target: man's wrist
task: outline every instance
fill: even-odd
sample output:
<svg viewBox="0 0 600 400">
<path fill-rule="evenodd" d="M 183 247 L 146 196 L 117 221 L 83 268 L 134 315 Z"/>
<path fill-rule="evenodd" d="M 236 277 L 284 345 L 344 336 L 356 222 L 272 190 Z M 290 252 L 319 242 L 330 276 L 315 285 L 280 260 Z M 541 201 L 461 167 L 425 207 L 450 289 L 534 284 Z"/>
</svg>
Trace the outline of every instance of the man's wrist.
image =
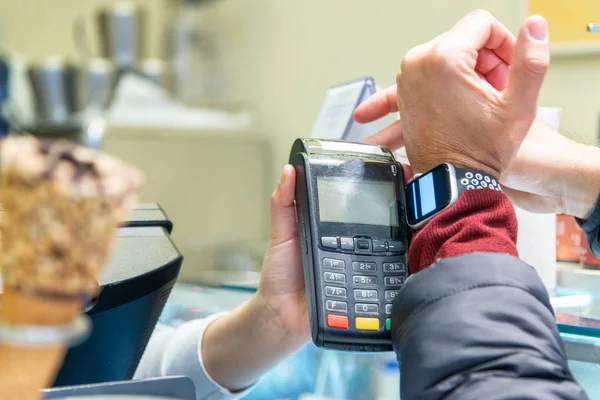
<svg viewBox="0 0 600 400">
<path fill-rule="evenodd" d="M 575 143 L 573 148 L 569 155 L 569 163 L 565 166 L 564 170 L 561 174 L 560 180 L 562 185 L 562 201 L 565 214 L 573 216 L 584 220 L 588 218 L 592 212 L 597 202 L 600 191 L 600 148 L 594 146 Z"/>
<path fill-rule="evenodd" d="M 454 166 L 460 168 L 476 170 L 486 174 L 498 180 L 500 173 L 496 167 L 492 167 L 473 158 L 458 154 L 449 154 L 445 155 L 436 155 L 435 159 L 425 161 L 427 157 L 423 157 L 425 162 L 411 164 L 413 172 L 422 174 L 432 169 L 441 164 L 446 163 L 452 164 Z"/>
</svg>

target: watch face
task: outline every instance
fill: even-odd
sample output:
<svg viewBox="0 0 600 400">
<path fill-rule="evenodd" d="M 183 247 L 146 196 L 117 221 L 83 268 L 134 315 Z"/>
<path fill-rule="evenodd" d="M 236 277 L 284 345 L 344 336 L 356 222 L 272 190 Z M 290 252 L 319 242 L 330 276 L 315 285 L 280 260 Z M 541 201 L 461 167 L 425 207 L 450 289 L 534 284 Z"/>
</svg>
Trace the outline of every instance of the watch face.
<svg viewBox="0 0 600 400">
<path fill-rule="evenodd" d="M 449 205 L 452 197 L 452 193 L 449 170 L 447 165 L 443 164 L 416 178 L 408 184 L 405 192 L 406 200 L 406 204 L 407 222 L 411 225 L 416 225 L 445 208 Z"/>
</svg>

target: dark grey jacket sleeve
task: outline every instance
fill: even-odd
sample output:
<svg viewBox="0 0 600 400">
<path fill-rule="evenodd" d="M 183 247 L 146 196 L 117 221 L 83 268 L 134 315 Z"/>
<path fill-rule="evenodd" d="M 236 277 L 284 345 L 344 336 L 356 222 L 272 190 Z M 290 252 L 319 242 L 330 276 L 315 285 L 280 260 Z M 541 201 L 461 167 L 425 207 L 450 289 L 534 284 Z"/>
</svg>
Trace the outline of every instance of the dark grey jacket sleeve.
<svg viewBox="0 0 600 400">
<path fill-rule="evenodd" d="M 579 224 L 585 233 L 591 250 L 595 256 L 600 257 L 600 196 L 589 218 L 585 221 L 578 219 L 576 219 Z"/>
<path fill-rule="evenodd" d="M 514 399 L 587 399 L 586 395 L 570 374 L 564 349 L 545 287 L 533 268 L 513 256 L 499 253 L 473 253 L 465 255 L 438 260 L 433 265 L 410 277 L 394 303 L 392 318 L 392 332 L 395 350 L 401 365 L 401 400 L 421 399 L 425 400 Z"/>
</svg>

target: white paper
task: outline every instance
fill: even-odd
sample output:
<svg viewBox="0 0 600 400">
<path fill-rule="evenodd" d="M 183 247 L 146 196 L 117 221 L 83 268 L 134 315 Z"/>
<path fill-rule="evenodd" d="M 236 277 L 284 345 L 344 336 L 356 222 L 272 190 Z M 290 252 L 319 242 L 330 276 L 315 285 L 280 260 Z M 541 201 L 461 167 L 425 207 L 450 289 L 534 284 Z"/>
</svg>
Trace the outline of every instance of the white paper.
<svg viewBox="0 0 600 400">
<path fill-rule="evenodd" d="M 311 133 L 311 137 L 322 139 L 341 140 L 344 136 L 348 127 L 353 121 L 352 114 L 357 105 L 360 103 L 365 84 L 365 80 L 360 80 L 330 88 L 327 92 L 325 99 Z"/>
</svg>

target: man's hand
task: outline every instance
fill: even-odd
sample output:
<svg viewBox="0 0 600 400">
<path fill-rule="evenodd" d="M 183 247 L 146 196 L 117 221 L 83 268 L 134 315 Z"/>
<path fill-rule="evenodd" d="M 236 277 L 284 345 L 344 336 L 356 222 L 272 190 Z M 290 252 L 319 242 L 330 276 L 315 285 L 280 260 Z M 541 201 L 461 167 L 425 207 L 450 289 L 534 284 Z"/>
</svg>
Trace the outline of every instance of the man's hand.
<svg viewBox="0 0 600 400">
<path fill-rule="evenodd" d="M 503 189 L 515 205 L 532 212 L 564 214 L 586 219 L 592 211 L 600 193 L 600 148 L 582 144 L 567 138 L 538 121 L 534 121 L 513 162 L 500 178 Z M 395 86 L 375 95 L 357 109 L 358 119 L 367 122 L 378 118 L 389 111 L 388 104 L 395 104 L 396 90 Z M 368 138 L 364 142 L 383 145 L 395 151 L 403 145 L 402 126 L 400 120 Z M 409 167 L 404 166 L 407 178 L 413 177 Z"/>
<path fill-rule="evenodd" d="M 464 18 L 449 31 L 430 42 L 412 49 L 405 57 L 398 75 L 396 97 L 391 90 L 368 99 L 354 114 L 356 121 L 365 122 L 399 109 L 402 120 L 402 131 L 408 157 L 415 172 L 425 172 L 441 162 L 450 162 L 458 166 L 479 169 L 499 177 L 506 171 L 513 160 L 536 115 L 538 94 L 549 62 L 549 46 L 546 20 L 539 16 L 529 17 L 522 26 L 518 40 L 488 12 L 476 11 Z M 396 123 L 384 134 L 391 136 L 390 129 L 398 130 L 401 123 Z"/>
</svg>

